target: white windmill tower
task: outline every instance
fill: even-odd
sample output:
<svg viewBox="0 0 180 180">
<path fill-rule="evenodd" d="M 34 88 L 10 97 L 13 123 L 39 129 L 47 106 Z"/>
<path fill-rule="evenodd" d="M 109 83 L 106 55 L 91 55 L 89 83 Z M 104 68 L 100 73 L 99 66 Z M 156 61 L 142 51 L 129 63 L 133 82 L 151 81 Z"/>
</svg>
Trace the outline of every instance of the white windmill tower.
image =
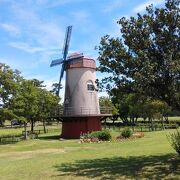
<svg viewBox="0 0 180 180">
<path fill-rule="evenodd" d="M 100 114 L 99 103 L 97 93 L 96 82 L 95 84 L 96 76 L 96 66 L 95 62 L 92 58 L 86 57 L 82 54 L 78 53 L 74 53 L 67 57 L 68 53 L 70 38 L 72 30 L 72 26 L 68 26 L 66 32 L 63 53 L 63 58 L 61 59 L 53 60 L 50 67 L 62 64 L 57 93 L 58 97 L 61 85 L 61 81 L 63 77 L 64 71 L 66 71 L 65 91 L 64 104 L 64 109 L 63 114 L 59 115 L 59 118 L 62 122 L 62 137 L 67 138 L 78 138 L 81 133 L 85 133 L 101 129 L 101 125 L 100 118 L 103 116 Z"/>
</svg>

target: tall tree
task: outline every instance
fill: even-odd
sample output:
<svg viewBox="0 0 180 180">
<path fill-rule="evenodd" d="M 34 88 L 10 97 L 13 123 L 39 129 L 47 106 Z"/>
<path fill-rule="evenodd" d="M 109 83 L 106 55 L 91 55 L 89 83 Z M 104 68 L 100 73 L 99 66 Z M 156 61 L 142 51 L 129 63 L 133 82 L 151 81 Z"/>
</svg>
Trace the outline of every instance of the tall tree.
<svg viewBox="0 0 180 180">
<path fill-rule="evenodd" d="M 0 63 L 0 124 L 3 125 L 3 122 L 7 119 L 12 119 L 16 117 L 13 113 L 9 108 L 9 104 L 11 99 L 12 99 L 13 95 L 15 95 L 17 92 L 20 86 L 19 87 L 21 80 L 22 82 L 22 76 L 21 76 L 19 71 L 17 70 L 12 70 L 9 66 L 2 63 Z"/>
<path fill-rule="evenodd" d="M 19 83 L 21 82 L 22 78 L 19 71 L 17 70 L 13 70 L 7 65 L 0 63 L 0 103 L 3 107 L 8 105 L 8 103 L 11 98 L 16 92 L 18 89 Z"/>
<path fill-rule="evenodd" d="M 33 131 L 34 124 L 38 111 L 38 93 L 37 88 L 34 84 L 33 80 L 23 80 L 21 84 L 20 83 L 20 87 L 16 94 L 12 97 L 10 105 L 11 110 L 15 113 L 14 114 L 18 116 L 19 117 L 23 117 L 28 121 L 31 123 L 31 131 Z"/>
<path fill-rule="evenodd" d="M 122 38 L 112 38 L 108 35 L 103 37 L 98 48 L 99 52 L 99 56 L 98 58 L 100 65 L 98 69 L 102 72 L 106 72 L 110 74 L 104 81 L 110 91 L 112 83 L 117 91 L 129 93 L 140 93 L 166 102 L 175 109 L 180 110 L 180 17 L 179 0 L 166 0 L 165 7 L 161 8 L 154 8 L 153 5 L 146 8 L 146 14 L 137 14 L 137 17 L 131 17 L 127 19 L 123 17 L 118 22 L 121 28 L 121 32 Z"/>
<path fill-rule="evenodd" d="M 46 127 L 45 125 L 47 121 L 51 116 L 52 111 L 57 107 L 60 100 L 61 99 L 57 96 L 48 91 L 49 90 L 39 88 L 38 91 L 38 115 L 37 113 L 36 119 L 43 122 L 44 132 L 45 134 L 46 132 Z"/>
<path fill-rule="evenodd" d="M 109 111 L 112 111 L 113 116 L 114 115 L 118 114 L 118 110 L 116 108 L 113 104 L 111 100 L 109 100 L 111 99 L 105 96 L 101 96 L 99 99 L 99 104 L 102 111 L 104 110 L 106 114 L 107 113 L 108 115 Z"/>
</svg>

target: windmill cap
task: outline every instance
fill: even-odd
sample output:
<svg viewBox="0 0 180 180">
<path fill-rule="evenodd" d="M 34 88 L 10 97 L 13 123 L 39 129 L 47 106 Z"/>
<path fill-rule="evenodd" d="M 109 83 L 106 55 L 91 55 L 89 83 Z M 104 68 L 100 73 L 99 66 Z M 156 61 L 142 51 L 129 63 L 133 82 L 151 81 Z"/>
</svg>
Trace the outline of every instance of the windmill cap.
<svg viewBox="0 0 180 180">
<path fill-rule="evenodd" d="M 75 52 L 73 54 L 72 52 L 68 58 L 72 59 L 80 56 L 83 56 L 83 53 Z"/>
<path fill-rule="evenodd" d="M 84 56 L 83 53 L 77 52 L 75 52 L 71 54 L 70 55 L 68 58 L 69 59 L 75 59 L 81 57 L 83 57 L 85 59 L 94 60 L 94 59 L 88 56 Z"/>
</svg>

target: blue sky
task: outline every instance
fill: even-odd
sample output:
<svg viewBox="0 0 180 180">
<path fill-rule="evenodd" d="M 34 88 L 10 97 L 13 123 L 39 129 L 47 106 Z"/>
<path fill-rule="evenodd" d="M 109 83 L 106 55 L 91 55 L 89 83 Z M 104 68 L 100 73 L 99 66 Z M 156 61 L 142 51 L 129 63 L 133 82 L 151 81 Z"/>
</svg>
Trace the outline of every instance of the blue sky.
<svg viewBox="0 0 180 180">
<path fill-rule="evenodd" d="M 58 81 L 60 66 L 51 68 L 49 67 L 51 60 L 62 57 L 62 49 L 64 41 L 65 30 L 68 25 L 72 25 L 73 27 L 69 53 L 74 52 L 81 52 L 96 59 L 98 55 L 97 51 L 93 49 L 99 44 L 101 37 L 107 34 L 115 37 L 120 36 L 120 29 L 116 22 L 123 16 L 127 17 L 134 16 L 139 12 L 142 13 L 145 9 L 146 6 L 153 3 L 156 6 L 160 6 L 164 4 L 164 0 L 0 0 L 0 37 L 1 41 L 0 46 L 0 62 L 10 65 L 13 69 L 17 69 L 21 71 L 23 76 L 28 79 L 36 78 L 40 80 L 44 80 L 48 88 L 50 88 L 51 84 Z M 97 73 L 97 77 L 101 78 L 103 74 Z M 64 94 L 62 90 L 60 94 Z"/>
</svg>

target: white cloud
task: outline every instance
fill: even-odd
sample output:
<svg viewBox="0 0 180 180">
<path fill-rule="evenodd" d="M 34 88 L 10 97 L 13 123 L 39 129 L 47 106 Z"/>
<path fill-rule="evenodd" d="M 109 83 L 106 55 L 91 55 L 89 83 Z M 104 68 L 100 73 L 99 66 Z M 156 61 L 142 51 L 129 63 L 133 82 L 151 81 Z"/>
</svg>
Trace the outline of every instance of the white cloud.
<svg viewBox="0 0 180 180">
<path fill-rule="evenodd" d="M 16 25 L 7 23 L 0 23 L 0 28 L 1 28 L 13 35 L 18 35 L 20 32 L 20 30 Z"/>
<path fill-rule="evenodd" d="M 45 50 L 47 54 L 50 55 L 56 52 L 57 50 L 57 48 L 55 47 L 47 47 L 49 48 L 45 47 L 35 47 L 31 46 L 27 43 L 23 42 L 10 42 L 9 45 L 10 46 L 26 52 L 29 53 L 45 52 Z"/>
<path fill-rule="evenodd" d="M 135 7 L 133 10 L 134 13 L 139 13 L 145 11 L 146 7 L 152 4 L 155 6 L 159 5 L 165 2 L 163 1 L 165 0 L 149 0 Z"/>
<path fill-rule="evenodd" d="M 82 23 L 86 22 L 86 24 L 90 16 L 88 12 L 83 10 L 79 10 L 81 11 L 73 12 L 72 13 L 72 17 L 75 19 L 76 23 Z"/>
<path fill-rule="evenodd" d="M 39 46 L 47 47 L 52 46 L 57 46 L 59 45 L 59 41 L 63 41 L 64 37 L 64 28 L 62 28 L 62 22 L 60 26 L 57 22 L 57 18 L 59 19 L 60 17 L 54 17 L 45 18 L 41 16 L 38 10 L 38 8 L 34 8 L 23 3 L 13 3 L 11 7 L 14 18 L 17 23 L 22 27 L 22 31 L 23 35 L 27 39 L 29 44 L 36 44 Z"/>
<path fill-rule="evenodd" d="M 68 4 L 77 3 L 82 1 L 84 0 L 53 0 L 55 1 L 49 0 L 37 0 L 34 2 L 38 5 L 44 6 L 44 7 L 48 8 L 52 8 Z"/>
<path fill-rule="evenodd" d="M 31 62 L 18 59 L 12 58 L 8 58 L 0 57 L 0 62 L 3 63 L 4 63 L 11 67 L 11 68 L 20 70 L 21 72 L 24 71 L 31 69 L 34 69 L 36 66 L 37 68 L 38 62 L 34 61 L 31 63 Z"/>
<path fill-rule="evenodd" d="M 23 42 L 10 42 L 9 44 L 10 46 L 24 51 L 30 53 L 34 53 L 44 51 L 46 50 L 46 48 L 40 47 L 32 47 L 28 44 Z"/>
<path fill-rule="evenodd" d="M 54 46 L 55 47 L 37 47 L 31 46 L 27 43 L 23 42 L 10 42 L 9 45 L 10 46 L 12 47 L 20 50 L 33 55 L 33 54 L 38 53 L 38 55 L 36 54 L 38 62 L 37 60 L 36 63 L 43 63 L 50 64 L 50 61 L 55 58 L 56 60 L 56 58 L 60 58 L 62 57 L 60 49 L 56 49 L 58 48 Z"/>
<path fill-rule="evenodd" d="M 38 38 L 36 40 L 40 45 L 48 47 L 49 46 L 54 46 L 59 47 L 62 43 L 63 45 L 64 37 L 64 30 L 60 29 L 62 28 L 58 26 L 58 24 L 52 21 L 50 22 L 46 22 L 40 21 L 38 25 L 37 24 L 33 24 L 34 28 L 34 36 Z"/>
<path fill-rule="evenodd" d="M 103 12 L 105 13 L 109 13 L 115 10 L 116 9 L 120 8 L 123 4 L 123 1 L 121 0 L 112 0 L 104 7 Z"/>
</svg>

